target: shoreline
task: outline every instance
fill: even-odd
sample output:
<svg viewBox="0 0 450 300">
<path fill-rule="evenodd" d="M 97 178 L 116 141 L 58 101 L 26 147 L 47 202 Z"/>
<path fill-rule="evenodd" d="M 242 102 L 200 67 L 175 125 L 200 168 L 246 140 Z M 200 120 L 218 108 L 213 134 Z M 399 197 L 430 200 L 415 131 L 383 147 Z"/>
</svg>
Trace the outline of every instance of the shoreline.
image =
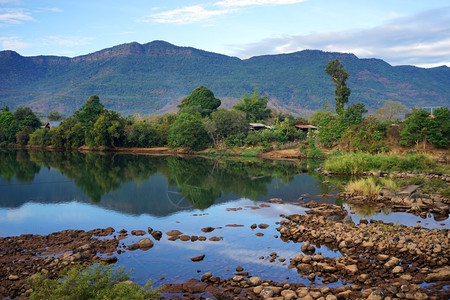
<svg viewBox="0 0 450 300">
<path fill-rule="evenodd" d="M 251 270 L 243 270 L 236 268 L 235 276 L 226 279 L 213 276 L 214 269 L 182 283 L 165 284 L 161 289 L 167 299 L 199 299 L 207 293 L 216 297 L 235 297 L 249 299 L 262 299 L 266 294 L 281 299 L 293 299 L 310 296 L 314 299 L 322 297 L 329 299 L 357 299 L 361 298 L 380 299 L 385 297 L 415 299 L 447 299 L 450 295 L 450 291 L 443 288 L 450 285 L 450 249 L 448 244 L 450 233 L 448 229 L 427 229 L 420 226 L 406 226 L 378 221 L 362 219 L 359 224 L 354 224 L 343 208 L 337 205 L 311 201 L 303 206 L 309 209 L 302 215 L 281 215 L 277 230 L 282 240 L 303 243 L 298 255 L 289 258 L 289 268 L 295 268 L 301 274 L 308 277 L 312 284 L 319 277 L 326 283 L 339 281 L 343 284 L 335 288 L 306 286 L 302 283 L 281 283 L 250 275 Z M 65 268 L 79 264 L 99 262 L 114 263 L 118 261 L 123 251 L 148 251 L 162 238 L 174 241 L 186 238 L 182 233 L 172 232 L 163 233 L 152 229 L 127 231 L 123 229 L 118 231 L 110 227 L 105 229 L 81 230 L 65 230 L 45 235 L 24 234 L 14 237 L 0 237 L 0 273 L 2 277 L 0 281 L 0 296 L 11 297 L 27 297 L 31 292 L 25 282 L 26 278 L 39 273 L 55 278 L 59 272 Z M 315 251 L 321 244 L 341 252 L 341 258 L 324 257 Z M 140 237 L 140 242 L 125 246 L 121 241 L 129 235 Z M 382 291 L 382 298 L 372 298 L 379 295 Z M 423 283 L 430 284 L 425 289 Z M 274 260 L 278 256 L 274 253 Z"/>
</svg>

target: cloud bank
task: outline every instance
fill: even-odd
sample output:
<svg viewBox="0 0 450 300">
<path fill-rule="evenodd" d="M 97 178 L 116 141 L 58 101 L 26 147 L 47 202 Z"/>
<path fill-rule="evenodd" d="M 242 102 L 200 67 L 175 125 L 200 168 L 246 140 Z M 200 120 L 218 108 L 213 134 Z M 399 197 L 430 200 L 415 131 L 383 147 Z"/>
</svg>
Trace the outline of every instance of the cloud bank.
<svg viewBox="0 0 450 300">
<path fill-rule="evenodd" d="M 369 29 L 359 29 L 337 32 L 326 32 L 303 35 L 288 35 L 271 37 L 254 43 L 242 46 L 231 46 L 234 50 L 234 55 L 244 58 L 256 55 L 286 53 L 309 49 L 318 49 L 326 51 L 353 53 L 360 57 L 374 57 L 383 59 L 392 64 L 397 65 L 411 64 L 424 67 L 444 65 L 450 66 L 450 6 L 442 9 L 427 11 L 413 16 L 394 19 L 386 24 Z"/>
</svg>

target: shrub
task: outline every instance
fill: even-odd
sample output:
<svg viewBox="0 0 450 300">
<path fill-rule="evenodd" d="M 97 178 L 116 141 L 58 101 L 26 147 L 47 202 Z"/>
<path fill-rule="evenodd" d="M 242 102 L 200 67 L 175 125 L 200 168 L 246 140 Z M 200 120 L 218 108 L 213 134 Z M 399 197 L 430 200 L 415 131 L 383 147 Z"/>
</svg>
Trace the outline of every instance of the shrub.
<svg viewBox="0 0 450 300">
<path fill-rule="evenodd" d="M 32 287 L 33 291 L 29 298 L 33 299 L 129 299 L 161 299 L 160 294 L 153 290 L 149 282 L 143 287 L 128 281 L 130 275 L 124 272 L 124 268 L 114 268 L 114 266 L 102 263 L 92 265 L 88 267 L 76 266 L 70 269 L 64 277 L 60 279 L 50 279 L 45 277 L 41 274 L 39 274 L 28 282 Z"/>
</svg>

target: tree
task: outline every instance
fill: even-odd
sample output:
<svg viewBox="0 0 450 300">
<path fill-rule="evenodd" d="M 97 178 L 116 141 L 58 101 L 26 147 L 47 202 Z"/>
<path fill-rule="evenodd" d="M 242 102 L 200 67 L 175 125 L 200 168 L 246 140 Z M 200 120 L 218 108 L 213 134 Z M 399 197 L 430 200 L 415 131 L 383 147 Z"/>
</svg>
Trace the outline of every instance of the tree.
<svg viewBox="0 0 450 300">
<path fill-rule="evenodd" d="M 210 141 L 210 140 L 202 122 L 201 115 L 198 113 L 184 113 L 182 112 L 177 118 L 174 123 L 170 126 L 169 130 L 168 141 L 168 146 L 174 148 L 180 147 L 185 148 L 189 148 L 193 150 L 200 150 L 206 148 Z"/>
<path fill-rule="evenodd" d="M 47 119 L 50 121 L 61 121 L 63 117 L 63 115 L 61 115 L 58 111 L 54 110 L 50 111 L 47 115 Z"/>
<path fill-rule="evenodd" d="M 405 112 L 409 109 L 399 101 L 385 100 L 384 105 L 380 108 L 376 110 L 373 116 L 379 121 L 383 122 L 387 121 L 392 122 L 396 122 L 400 120 L 401 119 L 400 114 L 406 113 Z"/>
<path fill-rule="evenodd" d="M 421 142 L 425 140 L 427 135 L 427 132 L 429 128 L 430 117 L 428 112 L 422 109 L 421 110 L 417 110 L 412 113 L 412 115 L 405 119 L 404 123 L 404 127 L 400 134 L 400 145 L 412 145 L 414 142 L 417 146 Z"/>
<path fill-rule="evenodd" d="M 338 59 L 333 60 L 328 62 L 327 66 L 325 67 L 325 71 L 331 76 L 332 80 L 335 85 L 335 90 L 336 112 L 340 116 L 343 112 L 345 103 L 347 103 L 351 92 L 349 87 L 348 89 L 346 82 L 347 78 L 348 80 L 349 75 L 344 67 Z"/>
<path fill-rule="evenodd" d="M 259 92 L 256 88 L 252 96 L 246 94 L 242 96 L 239 103 L 233 106 L 233 109 L 239 110 L 245 112 L 248 122 L 252 122 L 262 121 L 271 116 L 271 110 L 267 108 L 268 101 L 267 96 L 262 96 L 264 97 L 259 96 Z"/>
<path fill-rule="evenodd" d="M 125 124 L 125 120 L 117 112 L 109 110 L 104 110 L 100 116 L 95 123 L 92 130 L 91 134 L 94 142 L 93 146 L 106 146 L 115 148 L 120 141 L 123 136 L 123 131 Z"/>
<path fill-rule="evenodd" d="M 213 92 L 204 86 L 200 86 L 193 91 L 189 96 L 183 99 L 180 105 L 178 105 L 181 111 L 196 111 L 200 112 L 203 117 L 210 114 L 214 111 L 221 105 L 221 101 L 219 99 L 215 98 Z"/>
</svg>

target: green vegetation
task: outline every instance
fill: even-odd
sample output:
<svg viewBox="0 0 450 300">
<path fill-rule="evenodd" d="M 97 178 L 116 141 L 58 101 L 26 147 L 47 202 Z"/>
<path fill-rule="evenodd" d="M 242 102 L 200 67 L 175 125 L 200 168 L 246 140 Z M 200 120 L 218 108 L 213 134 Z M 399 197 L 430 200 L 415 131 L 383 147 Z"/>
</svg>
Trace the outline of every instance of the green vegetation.
<svg viewBox="0 0 450 300">
<path fill-rule="evenodd" d="M 436 168 L 437 164 L 431 157 L 424 154 L 410 154 L 403 156 L 382 153 L 378 154 L 360 153 L 346 153 L 332 156 L 326 160 L 323 166 L 324 169 L 330 172 L 338 174 L 350 174 L 355 175 L 374 170 L 393 171 L 428 171 Z"/>
<path fill-rule="evenodd" d="M 67 271 L 65 275 L 59 279 L 50 279 L 41 274 L 37 275 L 28 281 L 33 290 L 30 299 L 75 299 L 73 300 L 102 299 L 160 299 L 161 295 L 157 292 L 153 290 L 150 282 L 143 287 L 127 280 L 130 278 L 129 273 L 125 273 L 124 268 L 116 268 L 111 265 L 107 265 L 103 264 L 95 264 L 88 267 L 80 266 L 76 266 Z"/>
<path fill-rule="evenodd" d="M 125 118 L 115 111 L 105 108 L 97 94 L 90 96 L 86 103 L 72 115 L 63 120 L 59 126 L 48 129 L 40 129 L 41 123 L 30 108 L 18 108 L 13 114 L 6 105 L 0 113 L 0 146 L 25 145 L 36 147 L 51 147 L 59 149 L 76 149 L 81 147 L 92 149 L 113 149 L 119 147 L 169 147 L 196 151 L 211 147 L 220 150 L 215 153 L 228 153 L 224 149 L 242 147 L 261 147 L 261 151 L 297 147 L 308 157 L 325 158 L 319 149 L 336 147 L 347 152 L 383 153 L 398 146 L 416 146 L 422 143 L 425 150 L 427 144 L 442 148 L 448 148 L 450 132 L 450 112 L 448 108 L 435 109 L 432 117 L 424 110 L 413 110 L 400 125 L 391 125 L 405 109 L 401 104 L 389 100 L 375 113 L 377 117 L 363 116 L 367 111 L 363 103 L 353 103 L 347 106 L 351 92 L 346 82 L 350 75 L 338 59 L 333 59 L 326 65 L 325 70 L 330 76 L 335 86 L 335 113 L 325 109 L 315 112 L 308 121 L 302 118 L 295 119 L 292 115 L 273 111 L 267 107 L 268 99 L 267 95 L 261 96 L 256 88 L 252 96 L 244 94 L 239 101 L 231 110 L 220 108 L 221 100 L 216 98 L 213 92 L 204 86 L 197 87 L 181 101 L 179 112 L 158 116 L 144 116 L 136 115 Z M 317 132 L 303 132 L 294 125 L 310 123 L 320 128 Z M 266 129 L 257 130 L 249 125 L 252 121 L 269 125 Z M 57 119 L 61 117 L 57 111 L 51 111 L 48 118 Z M 233 150 L 234 154 L 247 152 Z M 405 165 L 409 169 L 415 166 Z"/>
<path fill-rule="evenodd" d="M 377 179 L 373 177 L 368 177 L 370 178 L 364 178 L 352 181 L 351 181 L 346 185 L 345 190 L 348 192 L 354 193 L 365 196 L 371 199 L 375 199 L 379 194 L 382 186 L 377 183 Z"/>
</svg>

